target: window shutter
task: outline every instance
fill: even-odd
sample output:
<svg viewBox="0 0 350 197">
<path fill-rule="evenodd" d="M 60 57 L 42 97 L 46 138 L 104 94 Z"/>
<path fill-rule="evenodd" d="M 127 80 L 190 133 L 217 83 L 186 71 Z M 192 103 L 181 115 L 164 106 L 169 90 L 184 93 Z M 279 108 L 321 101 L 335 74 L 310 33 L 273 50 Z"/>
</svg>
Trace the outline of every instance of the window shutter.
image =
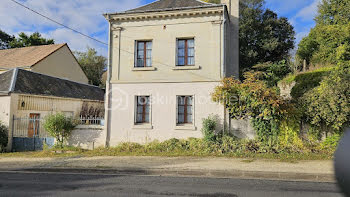
<svg viewBox="0 0 350 197">
<path fill-rule="evenodd" d="M 139 42 L 135 41 L 134 46 L 134 68 L 138 67 L 137 66 L 137 54 L 138 46 L 137 48 L 138 43 Z"/>
<path fill-rule="evenodd" d="M 179 123 L 178 118 L 178 98 L 180 97 L 176 96 L 176 124 L 178 124 Z"/>
</svg>

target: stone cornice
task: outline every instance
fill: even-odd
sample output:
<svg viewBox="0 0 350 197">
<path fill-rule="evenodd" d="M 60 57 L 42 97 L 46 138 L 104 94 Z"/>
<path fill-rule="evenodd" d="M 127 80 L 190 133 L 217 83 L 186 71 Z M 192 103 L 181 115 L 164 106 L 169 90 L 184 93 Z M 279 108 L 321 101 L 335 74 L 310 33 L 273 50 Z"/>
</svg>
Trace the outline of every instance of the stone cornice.
<svg viewBox="0 0 350 197">
<path fill-rule="evenodd" d="M 223 14 L 224 10 L 222 7 L 216 7 L 212 8 L 206 8 L 196 9 L 186 10 L 166 11 L 160 12 L 138 13 L 134 13 L 119 15 L 108 15 L 108 18 L 110 22 L 119 22 L 149 20 L 155 20 L 172 18 L 177 17 L 195 17 L 202 16 L 215 15 L 219 15 Z"/>
</svg>

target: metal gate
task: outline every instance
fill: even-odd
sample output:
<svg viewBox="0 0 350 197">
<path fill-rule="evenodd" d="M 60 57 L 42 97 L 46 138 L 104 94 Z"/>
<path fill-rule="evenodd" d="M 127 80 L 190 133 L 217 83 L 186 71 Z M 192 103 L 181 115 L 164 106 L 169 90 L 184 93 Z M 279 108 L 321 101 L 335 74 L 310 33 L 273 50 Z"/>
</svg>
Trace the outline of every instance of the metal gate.
<svg viewBox="0 0 350 197">
<path fill-rule="evenodd" d="M 28 151 L 32 151 L 43 150 L 44 144 L 50 146 L 54 146 L 54 138 L 50 137 L 48 133 L 45 130 L 43 126 L 43 121 L 40 116 L 40 114 L 29 114 L 31 116 L 18 118 L 13 116 L 12 142 L 12 151 L 17 152 Z"/>
</svg>

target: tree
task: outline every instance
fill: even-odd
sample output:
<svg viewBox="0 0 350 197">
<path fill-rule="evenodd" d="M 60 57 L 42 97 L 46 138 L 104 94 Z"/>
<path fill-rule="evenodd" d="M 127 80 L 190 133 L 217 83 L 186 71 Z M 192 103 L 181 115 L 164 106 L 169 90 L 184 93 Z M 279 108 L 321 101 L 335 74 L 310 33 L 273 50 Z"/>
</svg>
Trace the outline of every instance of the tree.
<svg viewBox="0 0 350 197">
<path fill-rule="evenodd" d="M 76 126 L 72 118 L 68 117 L 61 113 L 57 113 L 57 114 L 50 115 L 46 117 L 44 123 L 44 127 L 49 134 L 56 139 L 57 143 L 62 149 L 64 145 L 64 141 L 69 137 Z"/>
<path fill-rule="evenodd" d="M 321 4 L 319 6 L 318 14 L 315 20 L 317 24 L 322 25 L 344 25 L 350 23 L 350 1 L 348 0 L 322 0 Z"/>
<path fill-rule="evenodd" d="M 14 38 L 9 44 L 11 49 L 12 48 L 19 48 L 23 47 L 34 46 L 45 45 L 54 44 L 54 40 L 53 39 L 49 39 L 43 38 L 41 34 L 38 32 L 36 32 L 28 36 L 28 35 L 22 32 L 23 33 L 20 33 L 18 38 Z"/>
<path fill-rule="evenodd" d="M 7 33 L 0 30 L 0 50 L 3 49 L 8 49 L 10 47 L 9 44 L 10 42 L 14 40 L 14 36 L 12 36 L 8 34 Z"/>
<path fill-rule="evenodd" d="M 285 17 L 280 17 L 273 11 L 264 8 L 265 0 L 240 0 L 240 23 L 239 21 L 240 28 L 239 32 L 240 52 L 240 63 L 241 73 L 248 71 L 255 65 L 259 63 L 270 62 L 277 62 L 289 59 L 290 55 L 290 50 L 294 48 L 295 33 L 294 28 Z"/>
<path fill-rule="evenodd" d="M 297 53 L 298 59 L 305 60 L 309 63 L 316 64 L 336 64 L 340 61 L 350 61 L 350 43 L 350 1 L 346 0 L 323 0 L 319 6 L 318 14 L 315 20 L 317 25 L 312 29 L 307 37 L 303 38 L 299 45 Z"/>
<path fill-rule="evenodd" d="M 97 51 L 95 49 L 91 48 L 88 47 L 86 52 L 75 52 L 75 56 L 76 56 L 78 61 L 89 80 L 89 83 L 96 86 L 102 86 L 102 76 L 105 70 L 107 65 L 106 66 L 107 61 L 106 57 L 97 55 Z"/>
</svg>

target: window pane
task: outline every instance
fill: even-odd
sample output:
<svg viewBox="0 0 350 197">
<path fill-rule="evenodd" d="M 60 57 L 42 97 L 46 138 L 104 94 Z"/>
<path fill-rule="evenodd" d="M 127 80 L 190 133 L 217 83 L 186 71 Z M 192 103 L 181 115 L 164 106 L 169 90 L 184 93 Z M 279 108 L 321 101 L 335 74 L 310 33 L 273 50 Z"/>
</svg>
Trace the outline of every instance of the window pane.
<svg viewBox="0 0 350 197">
<path fill-rule="evenodd" d="M 192 106 L 187 106 L 187 112 L 188 114 L 192 114 Z"/>
<path fill-rule="evenodd" d="M 141 48 L 143 51 L 144 47 L 144 42 L 138 42 L 138 47 L 139 51 Z"/>
<path fill-rule="evenodd" d="M 192 56 L 192 58 L 195 54 L 194 53 L 194 48 L 189 48 L 188 51 L 188 56 Z"/>
<path fill-rule="evenodd" d="M 186 98 L 184 97 L 179 96 L 178 99 L 178 104 L 180 105 L 184 105 L 185 103 L 184 99 Z"/>
<path fill-rule="evenodd" d="M 142 116 L 143 118 L 142 114 L 137 114 L 137 121 L 138 123 L 142 123 Z"/>
<path fill-rule="evenodd" d="M 187 42 L 188 47 L 191 48 L 189 47 L 194 47 L 194 39 L 189 39 Z"/>
<path fill-rule="evenodd" d="M 185 40 L 178 40 L 178 48 L 180 49 L 181 48 L 185 48 Z"/>
<path fill-rule="evenodd" d="M 190 97 L 187 97 L 187 103 L 188 105 L 192 105 L 192 96 L 188 96 Z"/>
<path fill-rule="evenodd" d="M 137 67 L 144 67 L 144 60 L 142 59 L 138 59 L 137 62 Z"/>
<path fill-rule="evenodd" d="M 147 42 L 146 47 L 146 49 L 149 49 L 147 50 L 152 49 L 152 42 Z"/>
<path fill-rule="evenodd" d="M 146 62 L 146 66 L 148 67 L 152 67 L 152 63 L 151 59 L 147 59 Z"/>
<path fill-rule="evenodd" d="M 179 59 L 178 57 L 178 65 L 184 65 L 185 63 L 185 58 L 184 57 L 180 57 Z"/>
<path fill-rule="evenodd" d="M 185 55 L 185 49 L 179 49 L 178 52 L 178 57 L 184 57 Z"/>
<path fill-rule="evenodd" d="M 145 108 L 145 113 L 148 114 L 149 114 L 150 110 L 150 106 L 148 105 L 146 105 Z"/>
<path fill-rule="evenodd" d="M 189 57 L 188 60 L 188 65 L 194 65 L 194 58 L 193 57 Z"/>
<path fill-rule="evenodd" d="M 144 50 L 139 50 L 137 56 L 138 54 L 138 58 L 143 59 L 144 57 Z"/>
<path fill-rule="evenodd" d="M 178 109 L 178 113 L 180 114 L 184 114 L 184 106 L 179 106 Z"/>
<path fill-rule="evenodd" d="M 187 123 L 192 123 L 193 119 L 192 121 L 192 116 L 193 115 L 189 114 L 187 116 Z"/>
<path fill-rule="evenodd" d="M 149 118 L 149 114 L 146 113 L 145 116 L 145 123 L 149 123 L 150 122 Z"/>
<path fill-rule="evenodd" d="M 152 56 L 152 50 L 147 50 L 146 53 L 146 58 L 151 58 Z"/>
<path fill-rule="evenodd" d="M 180 115 L 179 113 L 178 118 L 178 123 L 184 123 L 184 115 Z"/>
<path fill-rule="evenodd" d="M 143 113 L 143 109 L 142 105 L 139 105 L 137 108 L 137 113 L 141 113 L 142 114 Z"/>
</svg>

